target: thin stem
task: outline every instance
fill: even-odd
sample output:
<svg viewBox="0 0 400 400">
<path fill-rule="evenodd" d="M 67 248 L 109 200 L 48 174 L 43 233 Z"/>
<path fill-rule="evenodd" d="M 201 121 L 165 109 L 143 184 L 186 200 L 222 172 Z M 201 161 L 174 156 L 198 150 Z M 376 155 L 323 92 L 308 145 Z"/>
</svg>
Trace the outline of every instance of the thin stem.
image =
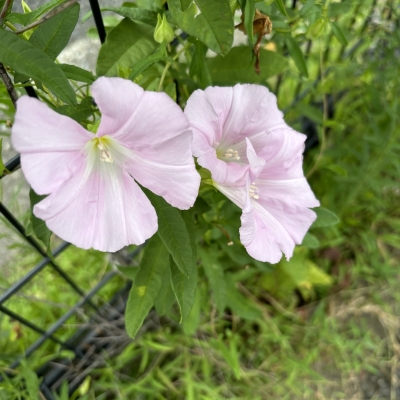
<svg viewBox="0 0 400 400">
<path fill-rule="evenodd" d="M 0 13 L 0 26 L 3 25 L 3 22 L 6 15 L 8 11 L 8 9 L 13 0 L 6 0 Z"/>
<path fill-rule="evenodd" d="M 8 93 L 15 108 L 16 108 L 16 101 L 18 100 L 18 96 L 15 89 L 14 85 L 6 71 L 5 67 L 1 62 L 0 65 L 0 77 L 1 79 L 4 83 Z"/>
<path fill-rule="evenodd" d="M 169 69 L 172 64 L 172 62 L 167 62 L 164 68 L 160 81 L 158 88 L 158 92 L 161 92 L 162 90 L 164 81 L 167 73 Z M 190 45 L 190 44 L 191 43 L 187 44 L 173 57 L 173 61 L 174 61 L 179 58 L 179 56 L 185 52 Z"/>
<path fill-rule="evenodd" d="M 15 32 L 16 34 L 20 34 L 33 28 L 37 26 L 56 15 L 63 11 L 67 8 L 81 0 L 67 0 L 66 2 L 61 4 L 60 6 L 56 8 L 51 10 L 40 19 L 40 20 L 36 21 L 29 25 Z"/>
<path fill-rule="evenodd" d="M 324 152 L 326 148 L 326 122 L 328 119 L 328 100 L 325 92 L 323 95 L 323 122 L 321 136 L 321 143 L 319 152 L 317 156 L 314 164 L 305 177 L 309 178 L 318 168 L 319 164 L 322 159 Z M 323 87 L 324 74 L 323 63 L 323 59 L 322 44 L 321 42 L 320 53 L 320 66 L 321 86 Z"/>
<path fill-rule="evenodd" d="M 163 87 L 163 83 L 165 79 L 165 77 L 171 65 L 171 62 L 167 62 L 163 71 L 159 84 L 158 88 L 158 92 L 161 92 Z"/>
<path fill-rule="evenodd" d="M 7 22 L 6 20 L 5 25 L 9 28 L 14 32 L 18 31 L 17 30 L 17 28 L 12 24 L 8 21 Z"/>
</svg>

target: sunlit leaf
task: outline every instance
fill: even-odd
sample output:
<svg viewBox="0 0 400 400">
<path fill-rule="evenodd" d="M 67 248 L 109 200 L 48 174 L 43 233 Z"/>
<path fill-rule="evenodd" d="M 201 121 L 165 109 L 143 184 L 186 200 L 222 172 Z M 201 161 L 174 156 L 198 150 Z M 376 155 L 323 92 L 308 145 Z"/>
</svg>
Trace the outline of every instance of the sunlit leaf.
<svg viewBox="0 0 400 400">
<path fill-rule="evenodd" d="M 138 273 L 137 273 L 130 292 L 125 314 L 125 321 L 127 332 L 131 337 L 135 337 L 138 331 L 142 325 L 145 318 L 153 305 L 162 285 L 162 279 L 167 268 L 169 268 L 169 257 L 167 249 L 158 235 L 154 235 L 149 241 L 145 249 L 144 255 L 141 261 Z"/>
<path fill-rule="evenodd" d="M 275 0 L 274 4 L 275 4 L 278 9 L 283 15 L 288 16 L 288 15 L 285 8 L 284 4 L 282 0 Z"/>
<path fill-rule="evenodd" d="M 68 79 L 86 83 L 90 84 L 93 83 L 96 78 L 95 77 L 91 72 L 73 65 L 67 64 L 59 64 L 59 65 L 64 72 Z"/>
<path fill-rule="evenodd" d="M 227 54 L 232 47 L 234 31 L 234 24 L 233 17 L 228 0 L 195 0 L 185 9 L 182 4 L 181 0 L 168 0 L 169 11 L 177 25 L 185 32 L 199 39 L 214 52 L 222 54 Z"/>
<path fill-rule="evenodd" d="M 295 64 L 297 68 L 301 74 L 308 78 L 308 72 L 307 65 L 304 58 L 303 54 L 297 42 L 294 38 L 287 34 L 286 38 L 286 42 L 289 52 L 289 53 Z"/>
<path fill-rule="evenodd" d="M 170 205 L 161 197 L 147 190 L 145 190 L 147 197 L 149 198 L 157 213 L 158 219 L 158 233 L 174 260 L 177 266 L 183 274 L 189 275 L 193 268 L 195 261 L 189 234 L 185 223 L 179 210 Z"/>
<path fill-rule="evenodd" d="M 287 67 L 287 60 L 280 55 L 274 52 L 261 49 L 260 54 L 260 74 L 257 74 L 254 70 L 253 50 L 247 46 L 240 46 L 232 49 L 226 57 L 218 56 L 207 60 L 207 61 L 213 84 L 225 86 L 233 85 L 237 83 L 263 83 L 270 77 L 283 72 Z"/>
<path fill-rule="evenodd" d="M 140 23 L 135 23 L 128 19 L 123 19 L 110 33 L 107 37 L 105 44 L 101 47 L 97 62 L 96 71 L 97 75 L 117 76 L 119 66 L 131 68 L 138 62 L 153 53 L 159 45 L 153 38 L 153 32 L 154 28 L 148 25 Z"/>
<path fill-rule="evenodd" d="M 330 25 L 333 33 L 337 40 L 344 46 L 345 46 L 349 43 L 348 42 L 342 30 L 338 24 L 334 22 L 330 22 Z"/>
<path fill-rule="evenodd" d="M 93 113 L 92 104 L 93 106 L 93 97 L 85 97 L 80 104 L 75 105 L 71 105 L 61 106 L 54 109 L 60 114 L 65 115 L 73 119 L 78 122 L 84 121 L 89 118 Z"/>
<path fill-rule="evenodd" d="M 198 250 L 199 256 L 213 294 L 216 306 L 220 314 L 222 314 L 227 303 L 226 296 L 225 280 L 224 273 L 222 267 L 218 261 L 215 252 L 215 248 L 207 248 L 199 247 Z"/>
<path fill-rule="evenodd" d="M 29 42 L 39 47 L 54 60 L 67 45 L 78 20 L 80 8 L 79 4 L 74 4 L 74 5 L 66 9 L 44 22 L 40 24 L 30 37 Z"/>
<path fill-rule="evenodd" d="M 339 217 L 331 211 L 325 208 L 321 207 L 313 209 L 313 210 L 317 215 L 317 220 L 313 223 L 312 228 L 321 227 L 325 227 L 334 225 L 338 223 L 339 221 Z"/>
<path fill-rule="evenodd" d="M 141 22 L 153 26 L 155 26 L 157 22 L 157 12 L 145 9 L 129 7 L 102 7 L 100 11 L 110 11 L 120 15 L 133 21 Z M 82 18 L 82 23 L 89 19 L 93 15 L 91 10 Z"/>
<path fill-rule="evenodd" d="M 0 58 L 3 63 L 11 67 L 20 73 L 40 82 L 44 85 L 63 101 L 68 104 L 76 104 L 76 98 L 75 93 L 61 68 L 45 53 L 34 45 L 23 39 L 13 33 L 4 30 L 0 30 Z"/>
<path fill-rule="evenodd" d="M 38 218 L 34 215 L 33 210 L 34 206 L 47 196 L 43 196 L 37 195 L 31 188 L 29 193 L 30 203 L 30 209 L 31 213 L 30 217 L 30 221 L 32 232 L 44 245 L 48 251 L 50 248 L 50 240 L 52 232 L 48 229 L 44 221 Z M 29 231 L 26 233 L 29 234 Z"/>
</svg>

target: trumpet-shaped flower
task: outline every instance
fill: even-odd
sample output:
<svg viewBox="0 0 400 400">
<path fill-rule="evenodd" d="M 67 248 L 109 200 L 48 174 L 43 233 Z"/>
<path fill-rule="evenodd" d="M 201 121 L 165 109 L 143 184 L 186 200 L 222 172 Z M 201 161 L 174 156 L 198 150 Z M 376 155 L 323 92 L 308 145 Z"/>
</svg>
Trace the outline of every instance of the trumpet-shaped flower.
<svg viewBox="0 0 400 400">
<path fill-rule="evenodd" d="M 193 150 L 200 164 L 211 171 L 214 186 L 242 209 L 240 239 L 250 255 L 256 259 L 275 263 L 280 260 L 283 252 L 289 260 L 292 255 L 295 244 L 300 244 L 316 216 L 309 208 L 318 207 L 319 203 L 312 192 L 303 174 L 302 165 L 305 136 L 293 130 L 284 122 L 282 113 L 277 108 L 275 96 L 264 87 L 253 85 L 237 85 L 232 88 L 207 88 L 204 92 L 196 91 L 189 100 L 185 110 L 194 133 Z"/>
<path fill-rule="evenodd" d="M 73 120 L 57 113 L 38 100 L 27 97 L 20 98 L 17 103 L 17 111 L 12 132 L 12 144 L 21 154 L 21 166 L 26 178 L 36 193 L 50 195 L 34 206 L 34 214 L 45 221 L 48 228 L 60 237 L 84 249 L 93 248 L 103 251 L 116 251 L 129 244 L 140 244 L 157 232 L 157 215 L 152 205 L 135 181 L 162 197 L 173 206 L 182 209 L 189 209 L 196 199 L 200 178 L 195 169 L 191 151 L 192 134 L 189 130 L 187 119 L 179 107 L 164 93 L 147 92 L 132 82 L 118 78 L 101 77 L 91 87 L 92 94 L 102 114 L 100 125 L 96 134 L 89 132 Z"/>
</svg>

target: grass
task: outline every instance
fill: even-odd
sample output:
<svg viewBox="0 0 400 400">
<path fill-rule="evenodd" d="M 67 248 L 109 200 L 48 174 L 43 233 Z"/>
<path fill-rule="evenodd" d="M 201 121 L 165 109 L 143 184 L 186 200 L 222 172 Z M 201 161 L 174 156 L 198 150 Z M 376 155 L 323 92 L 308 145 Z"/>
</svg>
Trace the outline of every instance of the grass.
<svg viewBox="0 0 400 400">
<path fill-rule="evenodd" d="M 316 124 L 322 147 L 313 148 L 305 157 L 305 172 L 312 171 L 310 183 L 322 205 L 340 216 L 339 224 L 310 232 L 319 240 L 319 248 L 297 251 L 297 257 L 304 257 L 332 279 L 330 287 L 306 281 L 299 286 L 275 287 L 275 291 L 265 289 L 272 273 L 232 262 L 225 267 L 231 272 L 237 287 L 261 316 L 247 319 L 228 309 L 222 315 L 217 312 L 208 284 L 201 269 L 201 283 L 196 304 L 200 312 L 184 325 L 179 324 L 176 307 L 161 317 L 152 311 L 138 338 L 112 356 L 105 354 L 71 398 L 102 399 L 352 399 L 395 399 L 399 397 L 398 364 L 400 355 L 397 334 L 399 330 L 400 279 L 398 267 L 400 258 L 399 116 L 400 106 L 397 96 L 400 90 L 398 52 L 400 40 L 398 28 L 388 32 L 388 9 L 384 2 L 378 2 L 377 13 L 383 17 L 363 31 L 364 22 L 370 10 L 367 5 L 356 14 L 343 15 L 343 24 L 352 27 L 347 32 L 353 44 L 361 37 L 364 41 L 352 57 L 338 62 L 342 48 L 335 38 L 327 36 L 314 41 L 308 58 L 311 80 L 302 82 L 301 89 L 311 88 L 309 94 L 286 113 L 286 121 L 302 132 L 302 117 L 306 116 Z M 39 280 L 35 280 L 6 304 L 9 308 L 28 317 L 39 326 L 48 326 L 79 298 L 47 267 Z M 70 247 L 59 259 L 59 263 L 87 290 L 95 285 L 111 267 L 107 256 L 94 251 L 86 252 Z M 26 398 L 37 399 L 37 383 L 30 372 L 44 361 L 59 354 L 60 348 L 48 341 L 34 358 L 16 372 L 15 378 L 0 384 L 0 399 L 19 399 L 25 391 Z M 4 371 L 11 360 L 39 336 L 1 314 L 0 325 L 0 365 Z M 18 253 L 3 270 L 8 271 L 0 281 L 2 289 L 26 273 L 37 260 L 22 241 L 5 227 L 4 235 Z M 279 81 L 273 77 L 268 84 L 277 90 L 280 107 L 285 108 L 294 100 L 300 77 L 293 65 Z M 72 318 L 57 334 L 62 339 L 68 338 L 78 324 L 86 323 L 88 316 L 85 312 Z M 95 300 L 100 304 L 122 286 L 124 279 L 118 276 Z M 26 214 L 14 198 L 10 204 L 23 220 Z M 322 69 L 324 78 L 314 89 L 310 82 L 320 75 Z M 123 329 L 115 328 L 115 334 L 126 340 Z M 209 234 L 218 236 L 218 230 Z"/>
</svg>

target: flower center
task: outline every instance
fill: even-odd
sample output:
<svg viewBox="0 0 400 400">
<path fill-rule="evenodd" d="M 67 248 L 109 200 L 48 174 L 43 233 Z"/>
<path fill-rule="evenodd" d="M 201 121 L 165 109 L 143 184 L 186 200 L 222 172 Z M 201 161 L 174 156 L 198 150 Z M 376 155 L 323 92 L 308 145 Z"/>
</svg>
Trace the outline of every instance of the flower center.
<svg viewBox="0 0 400 400">
<path fill-rule="evenodd" d="M 256 200 L 260 199 L 259 198 L 258 192 L 259 193 L 257 186 L 256 187 L 255 182 L 254 182 L 250 185 L 249 190 L 249 196 L 254 199 Z"/>
<path fill-rule="evenodd" d="M 106 162 L 109 163 L 113 163 L 113 160 L 111 155 L 109 151 L 105 148 L 103 143 L 100 140 L 97 144 L 98 147 L 100 151 L 100 161 Z"/>
<path fill-rule="evenodd" d="M 96 138 L 92 139 L 91 142 L 93 142 L 93 148 L 97 147 L 97 148 L 99 152 L 99 157 L 100 161 L 108 163 L 114 163 L 113 158 L 108 148 L 112 146 L 111 139 L 106 136 L 102 136 L 104 137 Z"/>
<path fill-rule="evenodd" d="M 236 150 L 230 148 L 226 150 L 217 150 L 217 157 L 221 160 L 228 162 L 237 161 L 239 161 L 241 158 Z"/>
</svg>

